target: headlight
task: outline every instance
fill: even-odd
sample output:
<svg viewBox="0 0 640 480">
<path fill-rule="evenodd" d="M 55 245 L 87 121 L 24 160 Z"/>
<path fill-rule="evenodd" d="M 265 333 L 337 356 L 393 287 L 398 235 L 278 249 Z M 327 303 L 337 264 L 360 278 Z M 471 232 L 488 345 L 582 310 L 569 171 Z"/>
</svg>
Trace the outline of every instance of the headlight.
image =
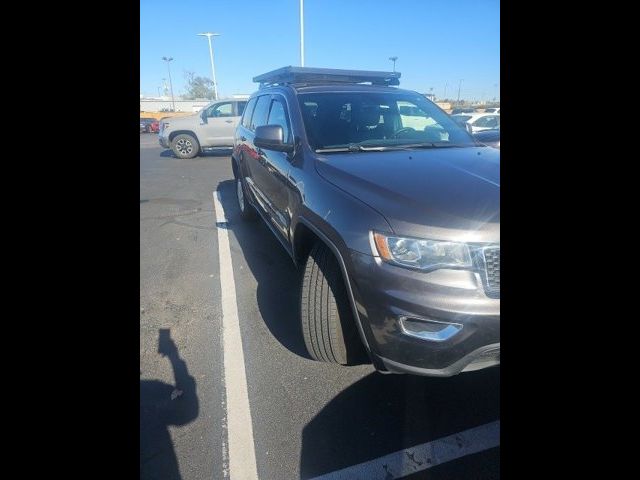
<svg viewBox="0 0 640 480">
<path fill-rule="evenodd" d="M 378 233 L 373 233 L 376 248 L 383 260 L 402 266 L 425 270 L 440 268 L 472 268 L 472 261 L 468 246 L 464 243 L 389 236 Z"/>
</svg>

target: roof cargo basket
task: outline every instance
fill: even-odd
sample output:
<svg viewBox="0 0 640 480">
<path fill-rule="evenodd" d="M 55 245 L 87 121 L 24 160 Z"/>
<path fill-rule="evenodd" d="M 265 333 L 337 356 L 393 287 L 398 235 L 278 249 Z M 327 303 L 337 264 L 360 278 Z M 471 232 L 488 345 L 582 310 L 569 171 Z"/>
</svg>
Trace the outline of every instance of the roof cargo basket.
<svg viewBox="0 0 640 480">
<path fill-rule="evenodd" d="M 400 72 L 365 71 L 359 70 L 349 70 L 318 68 L 299 67 L 287 66 L 252 78 L 254 82 L 260 83 L 260 88 L 278 84 L 306 84 L 304 85 L 333 83 L 348 84 L 370 83 L 374 85 L 395 86 L 399 85 Z"/>
</svg>

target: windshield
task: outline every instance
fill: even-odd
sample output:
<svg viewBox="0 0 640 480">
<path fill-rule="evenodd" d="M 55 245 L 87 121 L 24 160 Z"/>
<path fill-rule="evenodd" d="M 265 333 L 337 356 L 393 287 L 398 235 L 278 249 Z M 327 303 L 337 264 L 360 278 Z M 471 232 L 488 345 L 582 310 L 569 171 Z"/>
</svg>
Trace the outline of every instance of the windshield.
<svg viewBox="0 0 640 480">
<path fill-rule="evenodd" d="M 476 146 L 474 139 L 444 112 L 420 95 L 394 92 L 331 92 L 300 94 L 298 99 L 303 116 L 306 133 L 311 147 L 317 151 L 332 149 L 353 149 L 353 145 L 365 147 L 414 148 L 429 146 Z"/>
</svg>

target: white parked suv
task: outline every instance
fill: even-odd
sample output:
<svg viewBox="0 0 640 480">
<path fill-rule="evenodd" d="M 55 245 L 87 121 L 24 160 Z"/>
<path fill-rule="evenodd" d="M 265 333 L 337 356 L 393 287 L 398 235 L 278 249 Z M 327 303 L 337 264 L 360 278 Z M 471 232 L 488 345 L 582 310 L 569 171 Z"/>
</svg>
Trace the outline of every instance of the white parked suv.
<svg viewBox="0 0 640 480">
<path fill-rule="evenodd" d="M 195 114 L 187 116 L 166 118 L 160 122 L 159 133 L 159 141 L 162 146 L 171 149 L 177 157 L 188 159 L 199 155 L 204 149 L 222 147 L 233 147 L 235 129 L 239 122 L 246 105 L 247 101 L 234 98 L 214 101 Z"/>
<path fill-rule="evenodd" d="M 466 124 L 470 125 L 473 133 L 489 129 L 495 129 L 500 127 L 500 113 L 463 113 L 450 116 L 452 119 L 462 126 Z"/>
</svg>

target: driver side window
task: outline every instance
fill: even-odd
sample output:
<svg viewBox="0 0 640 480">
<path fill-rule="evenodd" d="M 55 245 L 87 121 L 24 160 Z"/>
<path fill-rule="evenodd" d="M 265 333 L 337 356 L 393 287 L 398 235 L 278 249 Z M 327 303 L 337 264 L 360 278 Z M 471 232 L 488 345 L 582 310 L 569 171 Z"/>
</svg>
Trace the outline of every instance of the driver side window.
<svg viewBox="0 0 640 480">
<path fill-rule="evenodd" d="M 222 103 L 213 105 L 208 109 L 207 113 L 207 117 L 211 118 L 230 117 L 234 117 L 233 110 L 233 102 L 228 102 L 226 103 Z"/>
<path fill-rule="evenodd" d="M 499 125 L 499 118 L 500 117 L 491 115 L 492 116 L 487 116 L 479 118 L 474 124 L 474 126 L 480 127 L 495 128 Z"/>
</svg>

